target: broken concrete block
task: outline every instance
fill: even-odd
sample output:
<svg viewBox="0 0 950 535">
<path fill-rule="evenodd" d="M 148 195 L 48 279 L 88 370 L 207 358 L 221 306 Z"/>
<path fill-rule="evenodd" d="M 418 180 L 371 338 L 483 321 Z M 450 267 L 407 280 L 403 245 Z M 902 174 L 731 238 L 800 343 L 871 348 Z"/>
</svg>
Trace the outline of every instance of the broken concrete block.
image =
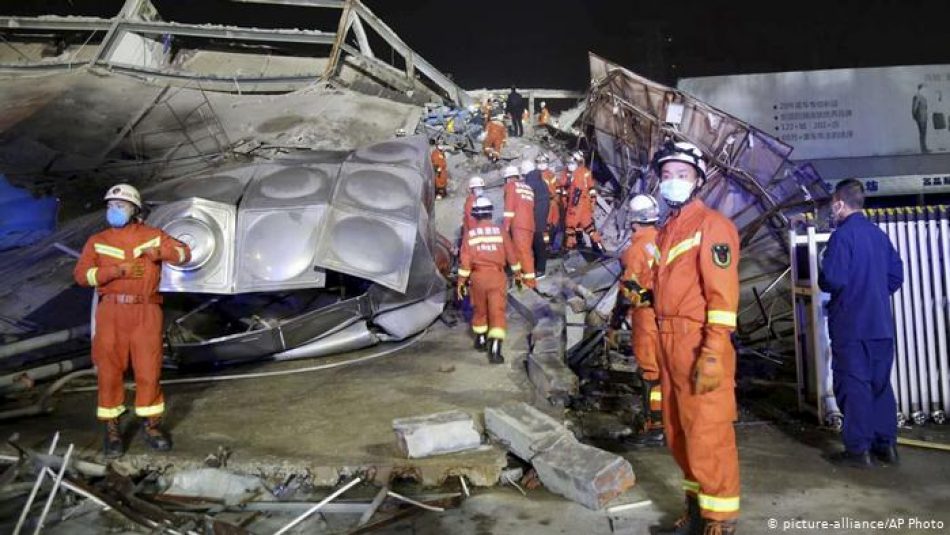
<svg viewBox="0 0 950 535">
<path fill-rule="evenodd" d="M 557 405 L 566 405 L 572 396 L 577 395 L 579 387 L 579 379 L 564 361 L 563 352 L 534 352 L 528 355 L 526 365 L 528 378 L 535 387 L 539 397 Z"/>
<path fill-rule="evenodd" d="M 575 296 L 567 300 L 567 304 L 569 308 L 569 315 L 571 312 L 576 313 L 581 313 L 587 310 L 587 303 L 585 299 L 579 296 Z"/>
<path fill-rule="evenodd" d="M 484 410 L 485 426 L 489 433 L 499 442 L 505 445 L 510 452 L 528 462 L 544 448 L 561 437 L 571 435 L 570 431 L 553 418 L 524 402 L 497 407 L 489 407 Z"/>
<path fill-rule="evenodd" d="M 543 318 L 548 317 L 553 315 L 549 301 L 534 291 L 527 288 L 521 291 L 511 291 L 508 295 L 508 301 L 516 311 L 517 311 L 528 321 L 533 324 Z"/>
<path fill-rule="evenodd" d="M 476 428 L 473 418 L 463 411 L 455 410 L 428 415 L 396 419 L 392 423 L 397 440 L 397 449 L 408 458 L 417 458 L 463 451 L 478 448 L 481 444 L 481 435 Z"/>
<path fill-rule="evenodd" d="M 568 309 L 566 312 L 566 350 L 569 351 L 575 346 L 582 341 L 586 324 L 586 312 L 578 312 Z"/>
<path fill-rule="evenodd" d="M 612 500 L 634 485 L 636 481 L 633 469 L 629 462 L 620 456 L 580 443 L 571 436 L 563 438 L 535 457 L 532 462 L 542 484 L 550 491 L 561 495 L 594 510 L 599 510 Z"/>
<path fill-rule="evenodd" d="M 560 336 L 545 336 L 535 337 L 535 331 L 532 331 L 532 344 L 531 353 L 552 353 L 558 355 L 563 354 L 563 343 Z"/>
<path fill-rule="evenodd" d="M 537 291 L 542 295 L 550 297 L 554 297 L 561 293 L 563 284 L 567 280 L 565 276 L 559 275 L 550 275 L 537 281 Z"/>
</svg>

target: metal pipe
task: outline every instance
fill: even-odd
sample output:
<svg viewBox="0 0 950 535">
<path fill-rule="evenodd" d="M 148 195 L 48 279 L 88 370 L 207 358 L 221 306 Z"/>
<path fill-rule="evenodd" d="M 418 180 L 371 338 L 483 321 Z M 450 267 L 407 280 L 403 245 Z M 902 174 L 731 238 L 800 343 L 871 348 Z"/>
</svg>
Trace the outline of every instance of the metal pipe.
<svg viewBox="0 0 950 535">
<path fill-rule="evenodd" d="M 51 490 L 35 529 L 34 535 L 38 535 L 42 530 L 45 521 L 54 500 L 62 483 L 69 461 L 74 449 L 74 445 L 70 444 L 64 457 L 62 465 Z"/>
<path fill-rule="evenodd" d="M 908 378 L 906 362 L 904 338 L 904 324 L 903 291 L 900 287 L 892 296 L 892 300 L 895 325 L 895 349 L 896 355 L 894 367 L 897 371 L 897 381 L 894 386 L 898 400 L 899 410 L 905 417 L 909 417 L 910 413 L 908 390 Z M 893 218 L 893 212 L 888 209 L 886 226 L 888 236 L 894 248 L 898 250 L 898 242 L 896 234 L 896 223 Z"/>
<path fill-rule="evenodd" d="M 51 411 L 47 405 L 52 395 L 60 389 L 71 380 L 88 375 L 95 375 L 96 371 L 91 369 L 78 370 L 60 378 L 47 388 L 35 404 L 26 407 L 0 412 L 0 420 L 28 416 L 32 416 L 41 414 Z M 97 388 L 93 386 L 93 391 Z"/>
<path fill-rule="evenodd" d="M 285 533 L 319 510 L 319 509 L 362 481 L 361 477 L 356 477 L 345 485 L 325 498 L 289 523 L 276 532 L 275 535 L 281 535 Z"/>
<path fill-rule="evenodd" d="M 86 324 L 81 325 L 58 331 L 23 340 L 0 346 L 0 359 L 9 357 L 61 343 L 78 338 L 90 336 L 90 326 Z"/>
<path fill-rule="evenodd" d="M 910 400 L 909 418 L 920 409 L 920 404 L 918 390 L 916 384 L 917 380 L 916 365 L 916 353 L 914 335 L 914 331 L 911 327 L 914 323 L 914 318 L 910 283 L 908 281 L 910 273 L 909 253 L 906 232 L 907 223 L 903 216 L 903 209 L 897 209 L 897 232 L 899 248 L 899 255 L 904 263 L 905 285 L 901 292 L 903 300 L 904 320 L 905 329 L 902 335 L 906 337 L 906 352 L 905 359 L 908 381 L 908 393 Z"/>
<path fill-rule="evenodd" d="M 87 368 L 91 365 L 91 357 L 88 355 L 83 355 L 58 362 L 45 365 L 11 374 L 0 376 L 0 393 L 23 390 L 32 388 L 32 383 L 36 381 L 65 374 L 78 369 Z"/>
<path fill-rule="evenodd" d="M 37 477 L 37 479 L 25 505 L 21 513 L 12 535 L 18 535 L 23 525 L 44 478 L 46 474 L 46 470 L 41 470 Z M 56 432 L 54 436 L 48 451 L 51 456 L 53 454 L 58 443 L 59 437 L 59 432 Z"/>
<path fill-rule="evenodd" d="M 943 310 L 945 314 L 947 322 L 947 326 L 950 327 L 950 221 L 947 217 L 948 213 L 948 207 L 942 207 L 940 219 L 940 229 L 942 257 L 943 261 L 942 271 L 944 279 L 943 284 L 944 291 L 943 302 L 938 304 Z M 944 413 L 950 413 L 950 355 L 950 348 L 946 348 L 942 353 L 943 370 L 942 389 L 944 393 L 943 407 Z M 946 332 L 945 329 L 940 332 Z"/>
<path fill-rule="evenodd" d="M 934 305 L 935 301 L 931 286 L 931 281 L 933 273 L 931 267 L 928 234 L 928 213 L 918 210 L 917 230 L 920 253 L 922 303 L 925 319 L 924 328 L 926 339 L 927 370 L 929 382 L 928 389 L 929 395 L 925 409 L 932 414 L 935 410 L 939 410 L 939 392 L 937 360 L 934 326 Z"/>
<path fill-rule="evenodd" d="M 929 386 L 925 376 L 927 368 L 926 342 L 924 338 L 924 323 L 923 298 L 921 294 L 919 239 L 916 230 L 916 218 L 913 209 L 907 209 L 907 226 L 906 224 L 910 258 L 910 279 L 915 319 L 914 325 L 916 366 L 917 380 L 914 385 L 918 388 L 920 402 L 919 409 L 912 414 L 912 419 L 920 425 L 926 421 L 929 398 Z"/>
</svg>

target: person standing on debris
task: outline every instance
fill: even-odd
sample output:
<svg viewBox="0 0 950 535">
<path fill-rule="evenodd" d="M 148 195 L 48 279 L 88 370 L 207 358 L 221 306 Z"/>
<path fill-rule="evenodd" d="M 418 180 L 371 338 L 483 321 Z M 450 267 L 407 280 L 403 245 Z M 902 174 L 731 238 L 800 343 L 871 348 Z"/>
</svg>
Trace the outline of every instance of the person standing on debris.
<svg viewBox="0 0 950 535">
<path fill-rule="evenodd" d="M 566 230 L 566 247 L 571 250 L 583 243 L 583 236 L 585 232 L 589 237 L 592 249 L 601 254 L 605 252 L 601 243 L 601 239 L 593 220 L 593 203 L 597 193 L 591 172 L 584 164 L 584 157 L 582 151 L 578 151 L 573 154 L 568 164 L 568 169 L 571 174 L 570 182 L 567 192 L 567 204 L 565 220 Z"/>
<path fill-rule="evenodd" d="M 98 233 L 88 239 L 74 270 L 74 278 L 80 286 L 96 288 L 98 299 L 92 348 L 92 355 L 98 374 L 98 399 L 97 418 L 105 423 L 104 455 L 118 458 L 124 451 L 119 417 L 125 412 L 124 374 L 131 361 L 136 383 L 135 414 L 144 419 L 145 442 L 153 449 L 165 452 L 171 448 L 171 441 L 160 426 L 165 407 L 164 398 L 159 383 L 162 360 L 162 299 L 158 292 L 162 263 L 181 264 L 190 261 L 190 248 L 159 229 L 145 225 L 141 220 L 142 202 L 139 192 L 130 185 L 120 184 L 110 188 L 105 196 L 107 207 L 106 217 L 111 228 Z"/>
<path fill-rule="evenodd" d="M 541 100 L 540 105 L 540 110 L 537 117 L 537 122 L 538 126 L 543 127 L 547 126 L 550 120 L 550 115 L 549 111 L 546 107 L 546 102 Z"/>
<path fill-rule="evenodd" d="M 688 512 L 675 524 L 673 533 L 698 533 L 702 524 L 705 534 L 729 534 L 735 532 L 740 500 L 739 465 L 733 423 L 737 416 L 735 393 L 736 356 L 730 337 L 736 326 L 739 295 L 739 238 L 735 225 L 721 213 L 707 207 L 696 195 L 706 182 L 707 163 L 700 149 L 691 143 L 667 141 L 654 156 L 653 165 L 660 178 L 660 193 L 672 211 L 657 237 L 659 254 L 654 272 L 655 311 L 659 330 L 661 373 L 662 405 L 667 442 L 677 463 L 683 471 Z"/>
<path fill-rule="evenodd" d="M 518 262 L 514 245 L 506 233 L 492 222 L 493 205 L 487 198 L 479 197 L 475 201 L 471 214 L 477 224 L 463 236 L 458 273 L 457 296 L 461 302 L 467 292 L 467 284 L 471 279 L 471 300 L 473 308 L 472 329 L 476 336 L 475 349 L 489 351 L 489 362 L 493 364 L 503 364 L 502 343 L 506 336 L 507 280 L 505 273 L 506 264 L 512 269 L 517 286 L 522 286 L 521 266 Z"/>
<path fill-rule="evenodd" d="M 635 446 L 661 446 L 665 444 L 662 417 L 662 390 L 660 382 L 660 366 L 658 360 L 659 338 L 655 312 L 653 306 L 653 270 L 658 253 L 656 242 L 659 207 L 657 201 L 650 195 L 640 194 L 633 197 L 629 204 L 629 222 L 633 233 L 630 245 L 622 252 L 621 261 L 623 268 L 619 319 L 626 317 L 631 327 L 633 353 L 637 362 L 643 385 L 643 408 L 647 415 L 644 432 L 629 442 Z"/>
<path fill-rule="evenodd" d="M 442 146 L 434 138 L 429 140 L 432 147 L 430 157 L 435 174 L 435 191 L 436 199 L 439 200 L 447 195 L 447 187 L 449 179 L 448 168 L 445 154 Z"/>
<path fill-rule="evenodd" d="M 549 201 L 549 209 L 545 224 L 544 231 L 543 240 L 547 248 L 550 249 L 560 218 L 560 196 L 557 175 L 549 169 L 549 159 L 542 153 L 536 159 L 537 168 L 541 173 L 541 177 L 547 189 Z"/>
<path fill-rule="evenodd" d="M 474 176 L 470 178 L 468 185 L 469 193 L 465 201 L 463 211 L 463 220 L 461 236 L 464 237 L 467 233 L 469 229 L 474 228 L 476 221 L 472 214 L 472 210 L 475 200 L 481 197 L 484 193 L 485 184 L 484 179 L 478 176 Z"/>
<path fill-rule="evenodd" d="M 543 278 L 546 272 L 547 251 L 546 240 L 546 226 L 549 210 L 549 196 L 547 186 L 542 178 L 541 171 L 537 170 L 533 160 L 527 159 L 522 162 L 521 171 L 526 183 L 532 190 L 534 194 L 534 230 L 532 246 L 532 255 L 536 278 Z"/>
<path fill-rule="evenodd" d="M 501 157 L 501 152 L 507 141 L 508 132 L 503 122 L 503 115 L 495 115 L 486 127 L 486 134 L 483 143 L 483 153 L 495 164 Z"/>
<path fill-rule="evenodd" d="M 506 182 L 504 190 L 504 218 L 503 229 L 513 240 L 523 272 L 524 284 L 530 288 L 536 287 L 536 279 L 533 246 L 535 227 L 534 205 L 535 201 L 534 190 L 523 181 L 518 169 L 513 166 L 507 166 L 504 171 L 504 175 Z"/>
<path fill-rule="evenodd" d="M 831 295 L 828 307 L 828 323 L 831 342 L 834 395 L 845 418 L 841 435 L 845 450 L 831 456 L 831 461 L 840 465 L 863 468 L 872 467 L 871 454 L 886 464 L 897 464 L 899 460 L 896 448 L 897 408 L 891 381 L 891 372 L 894 362 L 894 332 L 890 297 L 903 284 L 903 265 L 900 257 L 885 233 L 862 214 L 864 202 L 864 188 L 860 181 L 850 179 L 838 183 L 832 198 L 832 213 L 838 228 L 832 233 L 822 257 L 819 278 L 819 287 Z"/>
<path fill-rule="evenodd" d="M 523 115 L 526 109 L 524 99 L 521 94 L 517 92 L 516 88 L 513 85 L 507 99 L 505 111 L 510 116 L 512 123 L 514 137 L 523 137 Z"/>
</svg>

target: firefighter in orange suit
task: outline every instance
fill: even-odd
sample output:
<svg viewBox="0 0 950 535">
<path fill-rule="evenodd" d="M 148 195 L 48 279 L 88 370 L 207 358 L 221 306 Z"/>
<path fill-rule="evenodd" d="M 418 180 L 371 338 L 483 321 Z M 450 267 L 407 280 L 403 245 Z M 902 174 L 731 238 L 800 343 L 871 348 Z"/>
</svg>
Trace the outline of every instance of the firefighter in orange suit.
<svg viewBox="0 0 950 535">
<path fill-rule="evenodd" d="M 656 317 L 653 305 L 653 270 L 658 252 L 656 242 L 659 207 L 653 196 L 641 194 L 630 200 L 629 222 L 634 233 L 630 244 L 621 254 L 621 262 L 624 268 L 622 279 L 620 306 L 620 318 L 626 313 L 632 332 L 632 346 L 643 384 L 643 407 L 648 412 L 644 432 L 628 442 L 634 446 L 661 446 L 665 444 L 662 419 L 662 390 L 660 382 L 660 366 L 658 360 L 659 344 Z"/>
<path fill-rule="evenodd" d="M 436 199 L 441 199 L 447 195 L 446 191 L 449 179 L 448 168 L 445 154 L 442 147 L 438 145 L 435 139 L 431 139 L 430 144 L 432 147 L 430 158 L 435 174 L 435 189 Z"/>
<path fill-rule="evenodd" d="M 463 239 L 460 254 L 460 266 L 458 272 L 457 293 L 460 301 L 467 292 L 467 283 L 471 279 L 471 300 L 473 308 L 472 329 L 476 335 L 475 348 L 479 350 L 489 349 L 489 363 L 496 364 L 503 363 L 502 343 L 506 335 L 507 281 L 505 271 L 506 264 L 510 266 L 517 284 L 521 285 L 521 274 L 514 245 L 505 231 L 492 223 L 493 204 L 483 196 L 475 200 L 471 213 L 477 222 L 474 228 L 469 229 Z"/>
<path fill-rule="evenodd" d="M 74 279 L 83 287 L 95 287 L 99 300 L 95 321 L 95 332 L 92 342 L 92 356 L 98 373 L 98 399 L 97 418 L 105 422 L 106 431 L 104 452 L 107 457 L 117 457 L 124 453 L 119 418 L 125 411 L 124 374 L 131 362 L 136 382 L 135 414 L 144 419 L 145 442 L 154 450 L 165 451 L 171 448 L 171 441 L 160 426 L 165 404 L 159 382 L 162 360 L 162 299 L 158 292 L 162 263 L 182 264 L 190 260 L 190 248 L 159 229 L 143 224 L 139 217 L 142 207 L 141 196 L 135 188 L 126 184 L 119 184 L 109 189 L 105 197 L 110 228 L 88 238 L 74 271 Z"/>
<path fill-rule="evenodd" d="M 476 221 L 472 214 L 472 210 L 475 200 L 483 195 L 485 186 L 484 179 L 478 176 L 474 176 L 470 178 L 468 185 L 469 193 L 465 201 L 463 211 L 463 217 L 462 230 L 460 234 L 463 238 L 467 233 L 469 229 L 475 227 Z"/>
<path fill-rule="evenodd" d="M 495 115 L 486 127 L 486 135 L 483 142 L 483 153 L 493 162 L 497 162 L 501 157 L 501 152 L 507 140 L 508 134 L 507 129 L 503 122 L 503 115 Z"/>
<path fill-rule="evenodd" d="M 734 534 L 739 513 L 740 489 L 738 457 L 733 422 L 736 418 L 735 380 L 736 358 L 730 335 L 736 328 L 739 293 L 739 237 L 734 224 L 719 212 L 709 208 L 694 196 L 706 181 L 706 162 L 700 149 L 692 144 L 667 142 L 654 156 L 654 165 L 660 176 L 660 193 L 671 209 L 670 216 L 657 237 L 659 255 L 654 273 L 655 309 L 659 331 L 663 410 L 666 438 L 674 458 L 684 473 L 687 513 L 675 524 L 673 533 Z"/>
<path fill-rule="evenodd" d="M 549 196 L 549 207 L 544 234 L 544 243 L 550 247 L 551 239 L 555 235 L 556 229 L 560 219 L 560 199 L 557 175 L 549 169 L 549 160 L 544 154 L 540 154 L 536 160 L 537 169 L 541 171 L 542 178 L 548 190 Z"/>
<path fill-rule="evenodd" d="M 504 219 L 503 228 L 511 237 L 515 246 L 523 273 L 524 284 L 530 288 L 536 288 L 536 279 L 533 246 L 535 228 L 534 209 L 534 192 L 530 186 L 523 181 L 517 167 L 509 166 L 504 169 L 504 176 L 506 180 L 504 191 Z"/>
<path fill-rule="evenodd" d="M 604 250 L 601 244 L 601 238 L 594 224 L 593 215 L 593 200 L 596 196 L 596 188 L 591 172 L 584 164 L 583 152 L 577 151 L 573 155 L 568 164 L 568 169 L 571 174 L 570 183 L 567 191 L 565 223 L 566 229 L 566 245 L 567 249 L 573 249 L 583 242 L 582 234 L 587 233 L 591 241 L 591 248 L 603 255 Z"/>
<path fill-rule="evenodd" d="M 546 107 L 546 102 L 542 101 L 540 104 L 540 111 L 537 118 L 538 124 L 540 126 L 547 126 L 550 120 L 550 115 L 549 111 Z"/>
</svg>

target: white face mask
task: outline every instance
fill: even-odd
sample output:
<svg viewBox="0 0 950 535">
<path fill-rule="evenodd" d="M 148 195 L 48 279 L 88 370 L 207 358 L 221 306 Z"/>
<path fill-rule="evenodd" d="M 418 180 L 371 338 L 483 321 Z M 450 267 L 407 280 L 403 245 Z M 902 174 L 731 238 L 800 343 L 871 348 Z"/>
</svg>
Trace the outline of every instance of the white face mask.
<svg viewBox="0 0 950 535">
<path fill-rule="evenodd" d="M 542 171 L 549 169 L 548 168 L 548 164 L 546 163 L 538 163 L 536 168 Z"/>
<path fill-rule="evenodd" d="M 577 164 L 575 163 L 569 163 L 567 166 L 568 170 L 573 171 L 575 171 L 577 168 Z"/>
<path fill-rule="evenodd" d="M 680 178 L 670 178 L 660 182 L 660 195 L 672 206 L 678 206 L 686 202 L 692 194 L 695 185 L 692 181 Z"/>
<path fill-rule="evenodd" d="M 481 187 L 476 187 L 471 189 L 472 193 L 477 197 L 481 197 L 483 193 L 483 188 Z"/>
</svg>

